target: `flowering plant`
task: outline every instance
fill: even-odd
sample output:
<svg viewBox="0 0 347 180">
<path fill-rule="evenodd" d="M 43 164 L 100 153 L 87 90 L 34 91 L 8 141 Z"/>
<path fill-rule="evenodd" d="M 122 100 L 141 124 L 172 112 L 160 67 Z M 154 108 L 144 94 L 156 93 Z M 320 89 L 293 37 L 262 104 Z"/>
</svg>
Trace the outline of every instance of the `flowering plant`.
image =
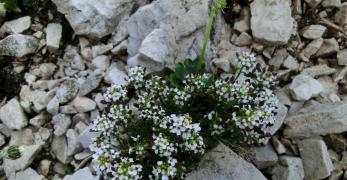
<svg viewBox="0 0 347 180">
<path fill-rule="evenodd" d="M 140 66 L 129 69 L 128 76 L 128 86 L 113 86 L 108 88 L 104 95 L 105 101 L 108 105 L 104 113 L 95 120 L 93 130 L 100 133 L 90 148 L 94 153 L 93 157 L 98 163 L 101 171 L 106 179 L 179 179 L 184 178 L 184 173 L 191 171 L 205 152 L 216 146 L 219 139 L 231 144 L 240 143 L 246 143 L 251 144 L 264 142 L 267 135 L 266 128 L 274 123 L 274 117 L 277 104 L 277 99 L 273 92 L 274 86 L 274 76 L 270 69 L 257 64 L 254 54 L 248 52 L 244 52 L 238 55 L 239 65 L 237 73 L 232 77 L 224 79 L 216 75 L 205 73 L 201 58 L 197 61 L 188 60 L 177 65 L 175 71 L 163 77 L 152 75 L 146 75 L 146 70 Z"/>
</svg>

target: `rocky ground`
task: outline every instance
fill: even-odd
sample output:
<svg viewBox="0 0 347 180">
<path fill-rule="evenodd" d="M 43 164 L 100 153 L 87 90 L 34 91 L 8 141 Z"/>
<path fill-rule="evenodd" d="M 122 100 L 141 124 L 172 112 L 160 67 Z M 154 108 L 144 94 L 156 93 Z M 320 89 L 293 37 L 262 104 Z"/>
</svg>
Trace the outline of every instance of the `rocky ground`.
<svg viewBox="0 0 347 180">
<path fill-rule="evenodd" d="M 111 84 L 125 84 L 127 77 L 126 68 L 139 65 L 147 67 L 153 73 L 172 67 L 176 63 L 189 57 L 193 59 L 199 54 L 209 13 L 209 0 L 52 0 L 52 4 L 38 13 L 25 9 L 20 13 L 6 15 L 4 8 L 0 4 L 0 71 L 1 79 L 0 96 L 3 100 L 0 106 L 0 149 L 12 145 L 19 145 L 25 147 L 24 155 L 18 160 L 4 159 L 0 164 L 0 179 L 23 180 L 59 179 L 70 180 L 82 179 L 86 180 L 99 179 L 95 174 L 95 165 L 91 160 L 91 154 L 88 147 L 96 133 L 90 132 L 90 123 L 104 109 L 102 91 Z M 265 179 L 284 180 L 347 179 L 347 141 L 346 137 L 347 125 L 347 0 L 341 0 L 242 0 L 229 2 L 228 8 L 218 15 L 209 47 L 206 63 L 208 68 L 225 76 L 233 72 L 237 52 L 248 50 L 256 51 L 258 61 L 274 66 L 279 78 L 277 94 L 280 100 L 276 124 L 268 129 L 273 136 L 266 146 L 231 150 L 223 144 L 206 154 L 198 169 L 187 175 L 187 179 L 213 179 L 258 180 Z"/>
</svg>

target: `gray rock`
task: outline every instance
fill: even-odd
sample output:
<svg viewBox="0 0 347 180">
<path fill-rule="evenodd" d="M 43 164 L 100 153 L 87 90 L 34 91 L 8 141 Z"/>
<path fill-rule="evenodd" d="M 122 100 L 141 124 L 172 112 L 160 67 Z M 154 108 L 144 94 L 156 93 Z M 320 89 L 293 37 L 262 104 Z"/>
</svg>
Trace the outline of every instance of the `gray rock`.
<svg viewBox="0 0 347 180">
<path fill-rule="evenodd" d="M 277 109 L 276 112 L 277 113 L 275 117 L 276 120 L 274 124 L 273 125 L 266 128 L 265 129 L 264 131 L 270 133 L 272 135 L 273 135 L 280 129 L 283 124 L 284 121 L 286 117 L 288 112 L 288 108 L 284 105 L 283 104 L 279 104 Z"/>
<path fill-rule="evenodd" d="M 291 15 L 291 10 L 289 2 L 285 0 L 258 0 L 251 3 L 251 27 L 253 36 L 258 42 L 263 43 L 270 45 L 283 45 L 287 43 L 292 33 L 293 25 L 294 20 Z"/>
<path fill-rule="evenodd" d="M 234 25 L 233 29 L 234 29 L 240 32 L 245 32 L 249 30 L 250 30 L 250 26 L 248 21 L 244 20 L 240 20 L 240 21 L 234 23 Z"/>
<path fill-rule="evenodd" d="M 71 124 L 71 117 L 68 115 L 62 114 L 58 114 L 54 116 L 53 115 L 52 122 L 53 126 L 54 124 L 54 133 L 56 136 L 60 136 L 64 135 L 67 130 Z"/>
<path fill-rule="evenodd" d="M 32 90 L 29 86 L 25 85 L 26 86 L 22 86 L 20 93 L 21 100 L 23 101 L 30 102 L 32 105 L 33 103 L 32 109 L 36 112 L 38 113 L 45 109 L 47 105 L 54 96 L 55 95 L 55 91 L 51 91 L 47 92 L 42 90 Z"/>
<path fill-rule="evenodd" d="M 343 5 L 345 6 L 340 7 L 338 12 L 335 15 L 335 22 L 340 25 L 342 26 L 346 24 L 347 24 L 347 5 Z"/>
<path fill-rule="evenodd" d="M 306 69 L 302 70 L 301 74 L 307 75 L 314 78 L 321 76 L 330 75 L 335 73 L 336 71 L 336 69 L 332 68 L 325 64 L 321 65 L 319 65 L 308 67 L 310 68 L 304 68 Z"/>
<path fill-rule="evenodd" d="M 173 64 L 176 52 L 175 51 L 177 45 L 175 39 L 175 38 L 172 34 L 174 33 L 161 29 L 154 29 L 151 33 L 147 35 L 145 39 L 143 40 L 139 50 L 140 55 L 143 59 L 147 59 L 158 63 L 165 64 Z"/>
<path fill-rule="evenodd" d="M 91 111 L 95 109 L 96 107 L 96 103 L 92 100 L 86 97 L 76 97 L 72 102 L 72 104 L 77 111 L 78 112 L 82 113 Z"/>
<path fill-rule="evenodd" d="M 279 154 L 285 154 L 287 151 L 286 147 L 284 145 L 276 136 L 273 136 L 271 139 L 272 144 L 278 155 Z"/>
<path fill-rule="evenodd" d="M 301 101 L 309 100 L 312 97 L 314 97 L 318 95 L 323 91 L 323 87 L 320 83 L 320 82 L 316 80 L 309 76 L 305 75 L 297 75 L 293 80 L 290 86 L 289 87 L 291 93 L 294 99 Z"/>
<path fill-rule="evenodd" d="M 5 158 L 3 164 L 6 175 L 9 176 L 14 173 L 21 171 L 28 167 L 32 162 L 36 156 L 41 150 L 44 144 L 43 142 L 39 141 L 38 141 L 34 143 L 36 144 L 30 145 L 24 145 L 20 147 L 24 149 L 24 150 L 21 157 L 15 160 L 13 160 Z"/>
<path fill-rule="evenodd" d="M 17 99 L 15 98 L 13 98 L 2 107 L 1 106 L 0 113 L 0 120 L 9 128 L 13 130 L 19 130 L 28 125 L 28 120 L 24 112 Z"/>
<path fill-rule="evenodd" d="M 31 129 L 27 128 L 26 129 L 19 131 L 12 131 L 11 134 L 11 139 L 9 143 L 9 145 L 14 145 L 18 146 L 27 145 L 33 145 L 35 142 L 34 135 Z"/>
<path fill-rule="evenodd" d="M 88 94 L 99 86 L 100 83 L 103 78 L 103 75 L 101 74 L 97 74 L 93 73 L 89 75 L 86 80 L 81 83 L 79 87 L 79 94 L 80 96 L 84 96 Z"/>
<path fill-rule="evenodd" d="M 118 85 L 126 85 L 127 83 L 128 76 L 127 75 L 124 65 L 120 63 L 112 63 L 111 66 L 106 74 L 106 76 L 104 78 L 105 82 L 109 84 Z"/>
<path fill-rule="evenodd" d="M 341 152 L 347 149 L 347 142 L 345 138 L 344 139 L 343 135 L 339 134 L 330 134 L 324 138 L 327 145 L 333 149 L 338 152 Z"/>
<path fill-rule="evenodd" d="M 335 38 L 332 38 L 328 39 L 324 39 L 323 43 L 319 50 L 317 51 L 316 56 L 319 57 L 323 57 L 331 55 L 337 53 L 339 50 L 339 45 L 336 39 Z"/>
<path fill-rule="evenodd" d="M 223 180 L 251 180 L 249 179 L 265 180 L 266 179 L 262 173 L 250 163 L 244 160 L 231 150 L 223 144 L 219 144 L 216 148 L 213 149 L 209 152 L 205 154 L 202 160 L 199 164 L 197 169 L 187 175 L 186 178 L 188 180 L 202 180 L 200 179 L 209 180 L 216 180 L 214 179 Z"/>
<path fill-rule="evenodd" d="M 244 32 L 243 32 L 234 40 L 236 41 L 233 41 L 234 44 L 238 46 L 246 46 L 252 44 L 252 38 L 248 33 Z"/>
<path fill-rule="evenodd" d="M 284 130 L 284 135 L 288 137 L 308 137 L 316 135 L 321 135 L 334 134 L 341 133 L 347 131 L 347 110 L 346 112 L 347 104 L 346 100 L 341 102 L 321 104 L 322 105 L 316 105 L 301 109 L 302 110 L 298 113 L 288 117 L 285 120 L 286 127 Z"/>
<path fill-rule="evenodd" d="M 56 96 L 59 102 L 60 103 L 64 103 L 68 102 L 74 98 L 77 94 L 79 89 L 78 85 L 76 81 L 72 79 L 68 79 L 63 82 L 57 90 L 56 92 Z"/>
<path fill-rule="evenodd" d="M 310 25 L 305 27 L 301 30 L 301 34 L 304 38 L 309 39 L 317 39 L 321 38 L 327 29 L 325 26 L 319 25 Z"/>
<path fill-rule="evenodd" d="M 50 115 L 46 112 L 44 111 L 40 113 L 31 119 L 30 119 L 29 123 L 31 123 L 29 124 L 37 128 L 39 128 L 47 122 L 49 121 L 50 117 Z"/>
<path fill-rule="evenodd" d="M 278 165 L 272 170 L 272 179 L 275 180 L 300 180 L 304 179 L 304 170 L 302 161 L 300 158 L 287 156 L 282 156 L 281 158 L 280 156 L 280 161 Z"/>
<path fill-rule="evenodd" d="M 98 132 L 94 132 L 90 131 L 92 130 L 92 125 L 90 125 L 90 126 L 81 133 L 80 132 L 79 139 L 80 142 L 84 148 L 89 148 L 90 144 L 93 142 L 93 138 L 94 138 L 98 137 L 100 133 Z"/>
<path fill-rule="evenodd" d="M 4 135 L 0 134 L 0 148 L 6 143 Z"/>
<path fill-rule="evenodd" d="M 55 50 L 59 49 L 59 45 L 62 37 L 62 25 L 60 24 L 55 23 L 51 23 L 47 25 L 46 34 L 46 42 L 48 49 L 52 52 L 57 51 Z"/>
<path fill-rule="evenodd" d="M 113 55 L 122 55 L 127 54 L 128 42 L 128 40 L 125 40 L 123 41 L 111 50 L 111 51 Z"/>
<path fill-rule="evenodd" d="M 77 112 L 77 111 L 73 105 L 66 105 L 64 106 L 60 106 L 59 109 L 60 113 L 65 114 L 76 114 Z"/>
<path fill-rule="evenodd" d="M 67 143 L 66 138 L 65 136 L 54 136 L 51 146 L 52 151 L 55 156 L 61 163 L 66 164 L 70 162 L 72 158 L 68 154 L 68 147 Z"/>
<path fill-rule="evenodd" d="M 53 0 L 53 3 L 56 5 L 59 12 L 65 15 L 71 26 L 77 35 L 85 35 L 91 38 L 99 39 L 103 37 L 112 33 L 122 18 L 129 15 L 130 11 L 132 8 L 132 2 L 128 0 L 117 0 L 119 1 L 109 0 L 102 1 L 94 0 Z"/>
<path fill-rule="evenodd" d="M 206 26 L 209 9 L 209 0 L 193 0 L 183 3 L 179 0 L 159 0 L 140 8 L 133 14 L 132 14 L 127 23 L 127 27 L 129 34 L 128 43 L 128 55 L 129 53 L 128 65 L 133 66 L 151 64 L 146 66 L 152 67 L 152 71 L 162 70 L 163 67 L 159 68 L 162 64 L 149 60 L 137 55 L 139 52 L 141 45 L 148 35 L 152 34 L 155 29 L 162 29 L 159 31 L 168 31 L 168 35 L 175 37 L 175 43 L 169 40 L 170 44 L 177 44 L 177 52 L 174 58 L 175 63 L 184 59 L 187 58 L 195 59 L 199 53 L 202 46 L 201 38 L 203 38 L 204 32 L 204 27 Z M 161 47 L 154 46 L 161 49 L 161 52 L 169 52 L 163 49 L 167 46 Z M 152 49 L 151 52 L 155 52 L 155 47 L 147 47 Z M 161 10 L 165 8 L 165 12 Z M 176 49 L 173 47 L 169 47 L 171 48 Z"/>
<path fill-rule="evenodd" d="M 305 174 L 305 179 L 323 179 L 329 176 L 334 169 L 333 163 L 331 162 L 327 148 L 323 140 L 315 138 L 311 138 L 313 139 L 305 139 L 298 142 L 301 157 L 303 161 L 304 170 Z"/>
<path fill-rule="evenodd" d="M 336 7 L 340 7 L 341 5 L 341 0 L 325 0 L 322 2 L 322 6 L 327 8 Z"/>
<path fill-rule="evenodd" d="M 299 64 L 298 62 L 293 56 L 289 55 L 288 56 L 284 61 L 282 65 L 283 67 L 293 70 L 298 70 L 299 68 Z"/>
<path fill-rule="evenodd" d="M 67 155 L 70 156 L 71 156 L 82 150 L 82 147 L 78 139 L 78 135 L 76 131 L 72 129 L 69 129 L 66 134 L 67 140 Z"/>
<path fill-rule="evenodd" d="M 40 175 L 34 170 L 30 168 L 27 168 L 26 170 L 18 172 L 13 176 L 11 176 L 10 175 L 9 180 L 44 180 L 44 177 Z"/>
<path fill-rule="evenodd" d="M 6 33 L 11 34 L 17 34 L 21 33 L 30 28 L 31 24 L 31 18 L 30 16 L 26 16 L 14 20 L 8 21 L 4 23 L 3 24 L 0 29 L 0 35 L 2 35 Z"/>
<path fill-rule="evenodd" d="M 317 52 L 321 47 L 324 41 L 322 38 L 321 38 L 314 40 L 307 45 L 300 54 L 300 58 L 304 61 L 308 62 L 311 57 L 315 54 L 317 53 Z"/>
<path fill-rule="evenodd" d="M 337 55 L 337 60 L 339 65 L 346 66 L 347 66 L 347 49 L 342 49 L 344 50 L 340 50 Z"/>
<path fill-rule="evenodd" d="M 251 149 L 255 152 L 255 155 L 253 161 L 257 168 L 259 169 L 263 169 L 269 167 L 270 167 L 276 164 L 278 160 L 278 157 L 276 153 L 270 144 L 267 144 L 267 145 L 260 147 L 255 147 Z"/>
<path fill-rule="evenodd" d="M 77 171 L 72 175 L 69 175 L 65 176 L 63 180 L 82 180 L 80 179 L 87 180 L 99 180 L 99 177 L 97 176 L 93 176 L 89 168 L 87 167 L 84 168 Z"/>
<path fill-rule="evenodd" d="M 41 160 L 39 165 L 38 168 L 38 173 L 43 174 L 41 175 L 47 176 L 50 170 L 52 163 L 52 161 L 45 159 L 43 160 Z"/>
<path fill-rule="evenodd" d="M 313 8 L 319 5 L 322 1 L 323 0 L 305 0 L 305 1 L 309 6 Z"/>
<path fill-rule="evenodd" d="M 110 57 L 105 55 L 103 55 L 95 57 L 92 61 L 93 66 L 95 66 L 95 68 L 98 68 L 102 70 L 106 70 L 109 67 L 110 63 Z"/>
<path fill-rule="evenodd" d="M 65 52 L 63 57 L 64 61 L 70 65 L 72 69 L 76 70 L 80 70 L 81 71 L 85 69 L 85 64 L 83 58 L 79 55 L 78 50 L 76 47 L 69 45 L 65 48 Z"/>
<path fill-rule="evenodd" d="M 57 67 L 55 64 L 51 63 L 43 63 L 42 65 L 41 63 L 39 68 L 41 73 L 40 74 L 41 78 L 44 80 L 49 80 L 53 74 Z"/>
<path fill-rule="evenodd" d="M 12 56 L 20 58 L 25 56 L 26 55 L 30 54 L 35 53 L 39 46 L 39 40 L 33 36 L 29 35 L 15 34 L 14 35 L 10 35 L 0 41 L 0 55 L 7 56 Z"/>
</svg>

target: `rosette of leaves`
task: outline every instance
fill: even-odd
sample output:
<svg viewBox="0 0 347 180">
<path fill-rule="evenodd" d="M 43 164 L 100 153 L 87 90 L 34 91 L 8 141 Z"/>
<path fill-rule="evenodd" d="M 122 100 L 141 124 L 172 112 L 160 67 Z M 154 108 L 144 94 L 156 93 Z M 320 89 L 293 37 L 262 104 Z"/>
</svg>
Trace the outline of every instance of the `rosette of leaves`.
<svg viewBox="0 0 347 180">
<path fill-rule="evenodd" d="M 219 141 L 229 144 L 256 144 L 263 143 L 268 136 L 266 129 L 274 123 L 277 99 L 273 92 L 275 81 L 275 77 L 270 68 L 257 64 L 254 54 L 247 52 L 243 52 L 238 55 L 239 69 L 236 74 L 226 79 L 206 72 L 203 64 L 204 50 L 197 60 L 187 60 L 177 65 L 176 70 L 163 77 L 151 75 L 146 75 L 145 69 L 141 67 L 129 69 L 129 80 L 127 86 L 113 86 L 108 88 L 104 94 L 106 109 L 103 114 L 93 121 L 93 131 L 99 132 L 99 136 L 94 141 L 90 148 L 94 152 L 93 159 L 98 163 L 100 170 L 103 174 L 105 179 L 184 179 L 184 174 L 192 170 L 202 157 L 205 152 L 216 146 Z M 215 16 L 211 15 L 205 38 L 208 39 Z M 223 0 L 213 6 L 212 12 L 216 13 L 217 10 L 222 8 L 225 2 Z"/>
</svg>

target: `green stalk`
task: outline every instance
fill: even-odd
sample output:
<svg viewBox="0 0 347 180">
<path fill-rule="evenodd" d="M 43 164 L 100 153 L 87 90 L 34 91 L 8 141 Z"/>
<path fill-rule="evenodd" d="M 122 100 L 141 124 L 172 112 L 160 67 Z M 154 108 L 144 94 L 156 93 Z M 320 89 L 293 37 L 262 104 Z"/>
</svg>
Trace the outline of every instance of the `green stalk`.
<svg viewBox="0 0 347 180">
<path fill-rule="evenodd" d="M 204 38 L 204 43 L 202 48 L 201 53 L 198 60 L 197 69 L 201 69 L 204 62 L 206 51 L 209 40 L 213 25 L 217 16 L 217 11 L 226 7 L 226 0 L 219 0 L 218 2 L 213 5 L 212 4 L 212 9 L 209 17 L 207 26 Z"/>
</svg>

